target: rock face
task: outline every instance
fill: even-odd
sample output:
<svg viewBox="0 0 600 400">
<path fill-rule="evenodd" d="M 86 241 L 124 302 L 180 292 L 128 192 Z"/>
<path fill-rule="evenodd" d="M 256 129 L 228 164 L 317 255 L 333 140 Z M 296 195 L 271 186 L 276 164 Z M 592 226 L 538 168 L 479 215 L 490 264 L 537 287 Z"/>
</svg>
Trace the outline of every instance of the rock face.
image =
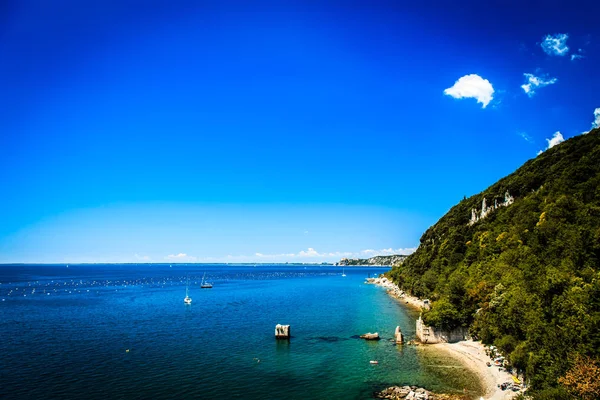
<svg viewBox="0 0 600 400">
<path fill-rule="evenodd" d="M 289 339 L 290 337 L 290 325 L 283 325 L 277 324 L 275 330 L 275 337 L 278 339 Z"/>
<path fill-rule="evenodd" d="M 359 337 L 367 340 L 380 340 L 380 336 L 379 336 L 378 332 L 372 333 L 369 332 L 369 333 L 361 335 Z"/>
<path fill-rule="evenodd" d="M 396 327 L 396 328 L 394 337 L 397 344 L 403 344 L 404 341 L 403 336 L 403 335 L 399 326 Z"/>
<path fill-rule="evenodd" d="M 479 213 L 474 209 L 471 210 L 471 218 L 468 224 L 470 226 L 483 219 L 487 217 L 490 213 L 494 211 L 500 207 L 506 207 L 514 203 L 514 197 L 510 195 L 509 191 L 506 191 L 503 202 L 498 203 L 498 202 L 495 198 L 494 205 L 487 206 L 486 198 L 483 198 L 481 211 Z"/>
<path fill-rule="evenodd" d="M 467 339 L 469 337 L 467 328 L 458 328 L 451 331 L 436 330 L 432 327 L 425 325 L 420 316 L 416 323 L 416 335 L 419 341 L 425 344 L 448 343 L 456 342 Z"/>
</svg>

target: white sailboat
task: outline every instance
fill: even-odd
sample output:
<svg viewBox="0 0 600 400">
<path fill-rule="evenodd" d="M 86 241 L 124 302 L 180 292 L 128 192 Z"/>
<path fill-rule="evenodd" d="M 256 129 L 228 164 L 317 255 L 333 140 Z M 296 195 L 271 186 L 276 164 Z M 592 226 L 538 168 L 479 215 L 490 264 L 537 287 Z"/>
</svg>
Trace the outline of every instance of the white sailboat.
<svg viewBox="0 0 600 400">
<path fill-rule="evenodd" d="M 188 277 L 186 284 L 186 295 L 184 299 L 184 303 L 187 304 L 191 304 L 192 302 L 191 296 L 190 298 L 189 295 L 189 279 Z"/>
<path fill-rule="evenodd" d="M 342 277 L 346 277 L 345 270 L 345 268 L 343 268 L 343 270 Z"/>
<path fill-rule="evenodd" d="M 212 283 L 206 282 L 205 279 L 205 273 L 204 273 L 200 287 L 204 289 L 205 288 L 211 288 L 213 287 Z"/>
</svg>

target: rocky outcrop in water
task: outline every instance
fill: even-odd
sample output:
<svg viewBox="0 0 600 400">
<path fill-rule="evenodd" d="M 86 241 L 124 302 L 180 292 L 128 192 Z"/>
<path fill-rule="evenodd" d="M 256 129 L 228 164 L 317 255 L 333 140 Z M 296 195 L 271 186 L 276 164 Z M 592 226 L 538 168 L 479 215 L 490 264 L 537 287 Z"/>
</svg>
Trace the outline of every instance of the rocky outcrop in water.
<svg viewBox="0 0 600 400">
<path fill-rule="evenodd" d="M 379 336 L 378 332 L 372 333 L 369 332 L 369 333 L 361 335 L 360 334 L 360 338 L 367 340 L 380 340 L 380 336 Z"/>
<path fill-rule="evenodd" d="M 401 331 L 400 326 L 397 326 L 396 328 L 394 337 L 397 344 L 403 344 L 404 340 L 403 335 Z"/>
<path fill-rule="evenodd" d="M 275 330 L 275 335 L 277 339 L 289 339 L 290 335 L 290 325 L 283 325 L 277 324 Z"/>
</svg>

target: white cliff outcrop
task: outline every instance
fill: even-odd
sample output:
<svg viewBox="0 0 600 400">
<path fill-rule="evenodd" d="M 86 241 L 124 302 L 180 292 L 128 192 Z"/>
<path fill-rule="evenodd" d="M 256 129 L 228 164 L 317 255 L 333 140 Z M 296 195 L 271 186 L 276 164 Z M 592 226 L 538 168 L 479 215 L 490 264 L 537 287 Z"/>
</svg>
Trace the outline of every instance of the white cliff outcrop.
<svg viewBox="0 0 600 400">
<path fill-rule="evenodd" d="M 471 210 L 471 218 L 468 224 L 470 226 L 481 220 L 485 218 L 491 213 L 501 207 L 506 207 L 514 203 L 514 197 L 510 195 L 509 191 L 506 191 L 503 202 L 498 203 L 498 201 L 494 199 L 494 205 L 487 206 L 486 198 L 484 197 L 482 201 L 482 206 L 481 211 L 474 209 Z"/>
</svg>

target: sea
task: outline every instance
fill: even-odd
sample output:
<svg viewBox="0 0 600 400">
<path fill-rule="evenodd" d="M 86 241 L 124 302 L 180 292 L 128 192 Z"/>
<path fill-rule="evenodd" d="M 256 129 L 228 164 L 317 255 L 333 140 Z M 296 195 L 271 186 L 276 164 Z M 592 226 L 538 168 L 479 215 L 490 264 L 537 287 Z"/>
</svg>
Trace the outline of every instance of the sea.
<svg viewBox="0 0 600 400">
<path fill-rule="evenodd" d="M 388 271 L 386 267 L 341 267 L 329 265 L 134 264 L 34 265 L 0 265 L 0 398 L 5 399 L 253 399 L 371 399 L 376 391 L 395 385 L 414 385 L 438 392 L 464 393 L 477 397 L 481 391 L 477 378 L 455 360 L 409 345 L 396 345 L 393 340 L 395 328 L 399 325 L 407 340 L 414 339 L 417 313 L 388 295 L 383 288 L 365 283 L 365 279 Z M 290 324 L 290 340 L 275 340 L 276 324 Z M 368 332 L 378 332 L 382 341 L 365 341 L 358 336 Z M 202 278 L 214 285 L 212 289 L 200 289 Z M 193 304 L 183 304 L 187 286 Z"/>
</svg>

